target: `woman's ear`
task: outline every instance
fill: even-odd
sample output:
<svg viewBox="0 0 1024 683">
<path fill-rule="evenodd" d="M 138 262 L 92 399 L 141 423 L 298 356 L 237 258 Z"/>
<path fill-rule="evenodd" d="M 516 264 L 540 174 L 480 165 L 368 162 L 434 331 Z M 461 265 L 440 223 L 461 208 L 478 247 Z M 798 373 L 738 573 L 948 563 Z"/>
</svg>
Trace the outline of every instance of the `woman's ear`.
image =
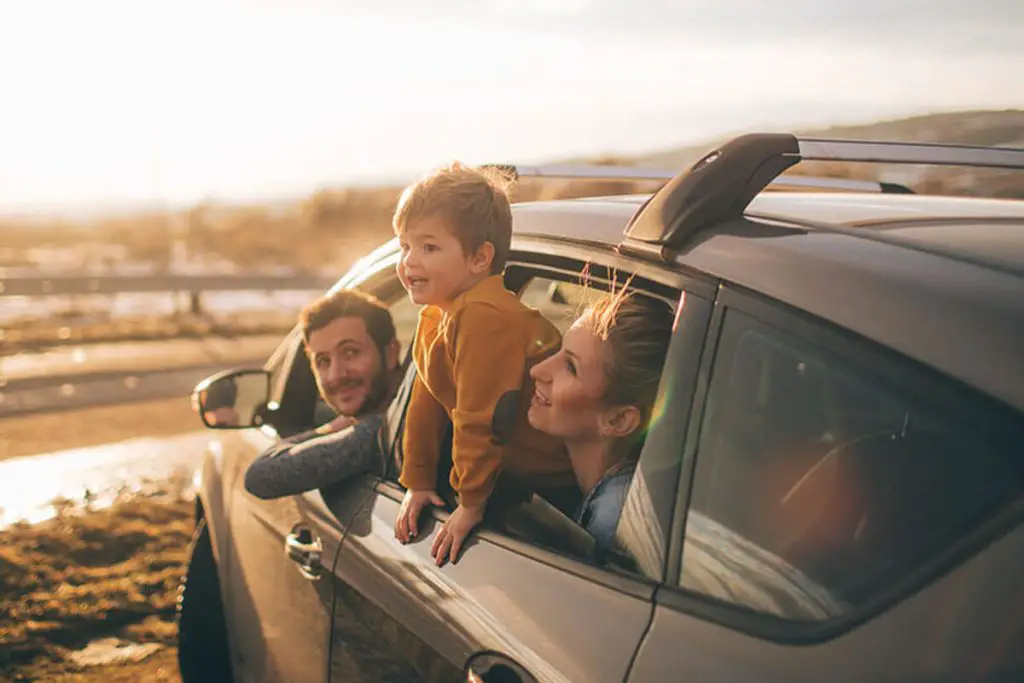
<svg viewBox="0 0 1024 683">
<path fill-rule="evenodd" d="M 471 270 L 475 275 L 486 274 L 490 274 L 495 255 L 495 247 L 491 242 L 485 241 L 476 251 L 471 257 L 469 262 Z"/>
<path fill-rule="evenodd" d="M 641 427 L 641 412 L 636 406 L 626 405 L 613 407 L 604 411 L 601 415 L 601 431 L 603 436 L 614 438 L 625 438 Z"/>
</svg>

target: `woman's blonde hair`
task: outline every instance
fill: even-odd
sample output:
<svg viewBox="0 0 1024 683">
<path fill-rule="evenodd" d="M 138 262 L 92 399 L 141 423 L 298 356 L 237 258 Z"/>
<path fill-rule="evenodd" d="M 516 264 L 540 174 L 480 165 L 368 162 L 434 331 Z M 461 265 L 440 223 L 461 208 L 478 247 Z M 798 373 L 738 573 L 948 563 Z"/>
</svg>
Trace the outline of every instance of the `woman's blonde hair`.
<svg viewBox="0 0 1024 683">
<path fill-rule="evenodd" d="M 641 427 L 632 436 L 641 441 L 646 434 L 652 415 L 662 372 L 666 359 L 674 322 L 674 313 L 669 305 L 658 299 L 628 291 L 625 285 L 619 291 L 603 296 L 585 310 L 580 319 L 580 324 L 608 343 L 609 353 L 604 366 L 605 386 L 603 400 L 607 406 L 624 405 L 635 406 L 641 413 Z"/>
</svg>

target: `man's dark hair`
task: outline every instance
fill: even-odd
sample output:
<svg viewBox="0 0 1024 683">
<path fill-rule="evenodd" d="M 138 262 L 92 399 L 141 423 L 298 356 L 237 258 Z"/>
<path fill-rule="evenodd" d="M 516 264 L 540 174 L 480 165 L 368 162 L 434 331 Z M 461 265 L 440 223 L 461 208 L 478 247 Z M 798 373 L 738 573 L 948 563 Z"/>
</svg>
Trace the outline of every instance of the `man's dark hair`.
<svg viewBox="0 0 1024 683">
<path fill-rule="evenodd" d="M 358 317 L 363 319 L 370 337 L 383 356 L 386 347 L 396 336 L 395 326 L 391 315 L 384 303 L 372 295 L 355 290 L 343 289 L 322 297 L 308 304 L 300 313 L 299 323 L 302 329 L 303 342 L 308 346 L 309 337 L 312 332 L 325 327 L 337 319 L 345 317 Z"/>
</svg>

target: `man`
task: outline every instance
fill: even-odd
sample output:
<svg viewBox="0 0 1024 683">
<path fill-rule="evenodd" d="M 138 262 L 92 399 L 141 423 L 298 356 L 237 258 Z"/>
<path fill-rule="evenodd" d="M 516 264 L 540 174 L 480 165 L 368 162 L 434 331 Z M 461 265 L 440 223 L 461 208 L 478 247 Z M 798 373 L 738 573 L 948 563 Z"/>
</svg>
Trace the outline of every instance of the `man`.
<svg viewBox="0 0 1024 683">
<path fill-rule="evenodd" d="M 315 300 L 299 314 L 304 345 L 321 397 L 339 416 L 315 429 L 284 439 L 251 462 L 245 476 L 245 488 L 258 498 L 271 499 L 324 487 L 372 470 L 380 463 L 378 433 L 383 423 L 383 413 L 393 397 L 401 379 L 399 364 L 400 349 L 391 315 L 383 303 L 370 295 L 352 290 L 342 290 Z"/>
</svg>

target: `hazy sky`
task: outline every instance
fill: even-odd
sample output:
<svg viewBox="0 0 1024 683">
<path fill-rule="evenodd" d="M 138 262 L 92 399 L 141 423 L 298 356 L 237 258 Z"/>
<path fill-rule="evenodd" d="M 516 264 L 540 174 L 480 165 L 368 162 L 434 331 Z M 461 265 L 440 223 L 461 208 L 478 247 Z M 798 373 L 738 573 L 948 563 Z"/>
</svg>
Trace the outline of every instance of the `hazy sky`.
<svg viewBox="0 0 1024 683">
<path fill-rule="evenodd" d="M 1024 0 L 628 0 L 429 0 L 166 0 L 0 0 L 0 211 L 54 204 L 151 200 L 175 203 L 217 197 L 288 195 L 378 175 L 408 175 L 445 161 L 535 161 L 580 154 L 648 150 L 705 140 L 725 133 L 846 122 L 950 109 L 1024 107 Z"/>
</svg>

